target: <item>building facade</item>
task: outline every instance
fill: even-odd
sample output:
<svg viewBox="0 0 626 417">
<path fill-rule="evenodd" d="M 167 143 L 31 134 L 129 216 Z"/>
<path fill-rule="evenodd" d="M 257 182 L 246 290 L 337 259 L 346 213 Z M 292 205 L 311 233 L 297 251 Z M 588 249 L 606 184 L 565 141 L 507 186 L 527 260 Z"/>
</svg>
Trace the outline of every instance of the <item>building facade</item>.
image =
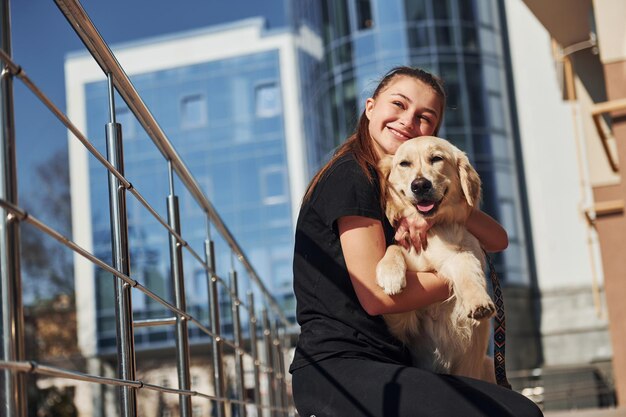
<svg viewBox="0 0 626 417">
<path fill-rule="evenodd" d="M 294 318 L 295 308 L 291 272 L 295 218 L 308 176 L 304 135 L 301 122 L 307 109 L 301 104 L 298 56 L 305 56 L 313 61 L 321 59 L 321 44 L 310 31 L 267 30 L 263 19 L 257 18 L 226 25 L 116 46 L 114 53 L 140 95 L 200 186 L 248 257 L 267 288 L 280 303 L 288 317 Z M 107 263 L 111 262 L 111 240 L 106 170 L 73 138 L 70 142 L 70 158 L 74 241 Z M 77 256 L 75 262 L 79 345 L 85 357 L 92 358 L 96 373 L 102 373 L 100 358 L 112 358 L 116 350 L 113 277 Z M 116 97 L 116 121 L 122 125 L 125 176 L 163 219 L 167 218 L 166 197 L 169 193 L 169 177 L 167 163 L 122 100 Z M 131 276 L 167 300 L 172 300 L 168 231 L 130 194 L 127 199 Z M 104 156 L 106 152 L 103 127 L 109 121 L 107 82 L 98 66 L 85 54 L 74 54 L 66 59 L 68 115 Z M 200 254 L 208 234 L 205 214 L 175 178 L 173 187 L 180 201 L 182 237 Z M 205 270 L 194 258 L 183 254 L 188 313 L 208 324 L 208 295 Z M 134 336 L 136 350 L 156 352 L 171 349 L 175 343 L 174 327 L 136 328 Z M 134 320 L 165 317 L 167 313 L 157 302 L 135 291 L 132 302 Z M 230 270 L 238 267 L 226 245 L 213 233 L 216 244 L 216 263 L 218 276 L 228 279 Z M 232 333 L 229 304 L 222 306 L 221 333 Z M 208 336 L 190 325 L 190 345 L 208 344 Z M 240 295 L 254 289 L 245 279 L 239 279 Z M 230 297 L 221 297 L 228 304 Z"/>
<path fill-rule="evenodd" d="M 586 0 L 566 1 L 506 0 L 518 113 L 533 234 L 538 237 L 534 242 L 541 297 L 541 325 L 545 366 L 562 367 L 573 364 L 606 364 L 614 382 L 618 403 L 623 405 L 626 393 L 626 331 L 623 323 L 626 312 L 622 297 L 626 293 L 623 249 L 626 244 L 625 191 L 623 174 L 619 162 L 626 158 L 624 111 L 626 107 L 626 34 L 624 22 L 626 7 L 623 1 L 598 1 Z"/>
</svg>

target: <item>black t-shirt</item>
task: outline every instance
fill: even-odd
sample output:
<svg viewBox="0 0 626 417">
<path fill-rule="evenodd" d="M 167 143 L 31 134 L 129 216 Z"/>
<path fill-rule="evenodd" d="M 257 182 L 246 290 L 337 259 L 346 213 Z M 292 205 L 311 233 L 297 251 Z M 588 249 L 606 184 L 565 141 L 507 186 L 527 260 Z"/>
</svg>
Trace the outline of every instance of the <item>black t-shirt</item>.
<svg viewBox="0 0 626 417">
<path fill-rule="evenodd" d="M 351 153 L 335 161 L 318 183 L 309 199 L 302 204 L 296 228 L 294 263 L 294 287 L 297 303 L 297 317 L 301 330 L 290 371 L 330 357 L 363 358 L 392 363 L 411 364 L 408 352 L 399 341 L 390 334 L 382 317 L 368 315 L 362 307 L 353 288 L 346 266 L 340 242 L 337 221 L 341 216 L 362 216 L 382 221 L 387 244 L 392 244 L 394 231 L 381 209 L 378 178 L 372 169 L 374 179 L 371 183 Z"/>
</svg>

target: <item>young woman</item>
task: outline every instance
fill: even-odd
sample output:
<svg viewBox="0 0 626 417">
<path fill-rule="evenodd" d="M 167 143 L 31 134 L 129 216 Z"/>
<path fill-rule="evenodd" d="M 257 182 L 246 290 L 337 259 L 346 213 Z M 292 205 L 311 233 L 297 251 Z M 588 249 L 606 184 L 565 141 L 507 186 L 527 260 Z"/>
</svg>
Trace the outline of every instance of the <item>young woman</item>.
<svg viewBox="0 0 626 417">
<path fill-rule="evenodd" d="M 382 314 L 411 311 L 447 299 L 449 295 L 448 285 L 434 273 L 407 272 L 407 285 L 400 294 L 388 296 L 376 285 L 375 268 L 387 248 L 394 240 L 394 230 L 385 217 L 380 198 L 381 186 L 376 165 L 383 154 L 394 154 L 400 144 L 412 137 L 438 134 L 445 106 L 445 94 L 439 79 L 417 68 L 399 67 L 387 73 L 367 102 L 355 132 L 313 179 L 303 201 L 296 229 L 294 265 L 294 286 L 297 302 L 297 315 L 301 331 L 291 368 L 294 400 L 299 414 L 304 417 L 366 417 L 541 416 L 539 409 L 530 401 L 513 391 L 485 382 L 467 378 L 436 374 L 412 367 L 409 353 L 387 330 Z M 487 251 L 503 250 L 509 244 L 506 232 L 486 214 L 476 210 L 467 219 L 467 227 L 481 242 Z M 412 240 L 419 246 L 429 226 L 408 219 L 402 226 L 401 234 L 410 232 Z"/>
</svg>

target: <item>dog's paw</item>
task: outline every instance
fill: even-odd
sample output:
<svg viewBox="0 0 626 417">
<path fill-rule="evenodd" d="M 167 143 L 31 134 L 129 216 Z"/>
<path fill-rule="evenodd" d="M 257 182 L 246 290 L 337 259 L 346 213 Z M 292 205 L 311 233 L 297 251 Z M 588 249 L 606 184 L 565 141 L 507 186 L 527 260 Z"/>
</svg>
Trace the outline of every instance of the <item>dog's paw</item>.
<svg viewBox="0 0 626 417">
<path fill-rule="evenodd" d="M 386 262 L 384 259 L 377 265 L 376 274 L 377 283 L 387 295 L 399 294 L 406 285 L 406 272 L 402 265 L 395 264 L 391 262 Z"/>
<path fill-rule="evenodd" d="M 470 305 L 467 310 L 468 312 L 468 317 L 479 321 L 491 318 L 496 312 L 496 308 L 493 302 L 489 299 L 479 303 Z"/>
</svg>

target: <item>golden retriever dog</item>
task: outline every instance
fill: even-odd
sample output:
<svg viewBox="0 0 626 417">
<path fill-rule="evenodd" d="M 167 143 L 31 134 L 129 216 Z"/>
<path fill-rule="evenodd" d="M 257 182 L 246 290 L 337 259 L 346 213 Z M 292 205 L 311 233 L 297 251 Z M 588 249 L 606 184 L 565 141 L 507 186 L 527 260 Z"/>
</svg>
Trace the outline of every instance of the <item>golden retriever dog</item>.
<svg viewBox="0 0 626 417">
<path fill-rule="evenodd" d="M 389 295 L 401 292 L 406 283 L 405 271 L 433 271 L 448 281 L 453 294 L 448 300 L 413 312 L 384 315 L 385 321 L 394 335 L 411 349 L 416 366 L 436 372 L 467 376 L 494 382 L 495 378 L 492 361 L 486 355 L 490 331 L 488 319 L 495 313 L 495 307 L 486 289 L 485 258 L 479 241 L 465 229 L 464 223 L 472 208 L 479 204 L 481 192 L 481 180 L 465 154 L 446 140 L 435 137 L 419 137 L 407 141 L 400 146 L 394 156 L 383 158 L 380 163 L 381 172 L 387 178 L 386 201 L 386 214 L 392 225 L 396 225 L 400 219 L 412 216 L 422 216 L 432 225 L 427 234 L 427 247 L 418 252 L 411 244 L 409 251 L 399 245 L 391 245 L 377 267 L 376 276 L 378 285 Z"/>
</svg>

